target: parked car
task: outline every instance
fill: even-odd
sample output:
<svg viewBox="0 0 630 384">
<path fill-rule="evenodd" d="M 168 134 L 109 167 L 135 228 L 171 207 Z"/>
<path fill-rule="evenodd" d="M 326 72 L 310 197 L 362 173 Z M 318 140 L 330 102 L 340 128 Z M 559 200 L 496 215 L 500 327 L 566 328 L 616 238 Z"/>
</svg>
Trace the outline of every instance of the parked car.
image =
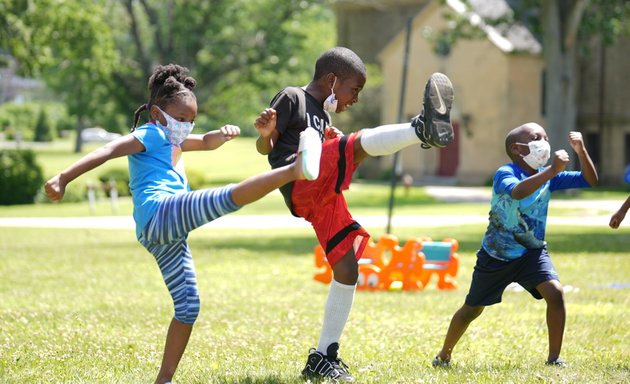
<svg viewBox="0 0 630 384">
<path fill-rule="evenodd" d="M 109 132 L 102 128 L 98 127 L 94 127 L 92 128 L 86 128 L 82 130 L 81 134 L 81 138 L 83 142 L 108 142 L 114 140 L 119 137 L 121 137 L 121 135 L 117 133 Z"/>
</svg>

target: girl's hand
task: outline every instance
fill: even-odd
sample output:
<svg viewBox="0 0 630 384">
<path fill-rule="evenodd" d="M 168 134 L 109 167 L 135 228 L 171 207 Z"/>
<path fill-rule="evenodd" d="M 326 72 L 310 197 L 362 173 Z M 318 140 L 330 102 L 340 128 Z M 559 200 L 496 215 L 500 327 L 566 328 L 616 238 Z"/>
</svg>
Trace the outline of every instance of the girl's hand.
<svg viewBox="0 0 630 384">
<path fill-rule="evenodd" d="M 240 136 L 240 129 L 238 126 L 232 125 L 226 125 L 222 127 L 221 127 L 220 131 L 222 136 L 225 141 L 228 141 L 236 137 Z"/>
<path fill-rule="evenodd" d="M 60 175 L 56 175 L 45 183 L 45 192 L 48 198 L 55 202 L 59 202 L 63 197 L 65 193 L 65 188 L 66 184 L 61 179 Z"/>
<path fill-rule="evenodd" d="M 327 126 L 325 129 L 324 136 L 325 140 L 333 139 L 335 138 L 344 136 L 344 135 L 340 130 L 335 127 L 331 126 Z"/>
</svg>

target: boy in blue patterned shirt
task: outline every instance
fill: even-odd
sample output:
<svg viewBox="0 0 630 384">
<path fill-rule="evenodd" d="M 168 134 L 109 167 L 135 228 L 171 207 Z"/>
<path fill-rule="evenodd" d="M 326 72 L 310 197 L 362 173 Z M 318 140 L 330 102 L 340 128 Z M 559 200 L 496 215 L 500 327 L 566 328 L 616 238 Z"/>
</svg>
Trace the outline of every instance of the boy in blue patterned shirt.
<svg viewBox="0 0 630 384">
<path fill-rule="evenodd" d="M 578 156 L 581 167 L 581 171 L 564 171 L 570 157 L 565 150 L 555 151 L 551 166 L 544 167 L 550 157 L 550 148 L 545 130 L 539 124 L 527 123 L 510 131 L 506 137 L 505 149 L 512 162 L 499 168 L 494 177 L 489 225 L 482 241 L 482 248 L 478 251 L 470 288 L 464 304 L 454 315 L 450 323 L 442 349 L 432 362 L 433 366 L 449 366 L 453 349 L 471 322 L 481 314 L 486 306 L 499 303 L 504 289 L 512 282 L 520 283 L 535 299 L 545 299 L 547 306 L 547 324 L 549 336 L 549 352 L 546 365 L 564 366 L 565 362 L 560 357 L 566 315 L 562 287 L 557 273 L 547 252 L 545 232 L 548 205 L 551 192 L 556 190 L 594 186 L 598 180 L 597 172 L 585 148 L 581 133 L 569 132 L 569 143 Z"/>
</svg>

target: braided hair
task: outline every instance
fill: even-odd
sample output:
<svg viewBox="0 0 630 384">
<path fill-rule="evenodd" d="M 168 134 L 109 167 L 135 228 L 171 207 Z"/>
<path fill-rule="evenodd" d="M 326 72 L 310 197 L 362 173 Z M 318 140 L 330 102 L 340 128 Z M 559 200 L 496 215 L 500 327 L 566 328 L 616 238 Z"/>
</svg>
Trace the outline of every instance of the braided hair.
<svg viewBox="0 0 630 384">
<path fill-rule="evenodd" d="M 175 64 L 157 66 L 148 81 L 148 89 L 150 93 L 150 97 L 149 102 L 142 105 L 134 112 L 134 121 L 132 131 L 136 128 L 141 113 L 146 110 L 149 111 L 152 105 L 156 105 L 163 109 L 174 100 L 189 97 L 195 98 L 193 90 L 196 85 L 196 80 L 189 76 L 189 72 L 188 68 Z"/>
</svg>

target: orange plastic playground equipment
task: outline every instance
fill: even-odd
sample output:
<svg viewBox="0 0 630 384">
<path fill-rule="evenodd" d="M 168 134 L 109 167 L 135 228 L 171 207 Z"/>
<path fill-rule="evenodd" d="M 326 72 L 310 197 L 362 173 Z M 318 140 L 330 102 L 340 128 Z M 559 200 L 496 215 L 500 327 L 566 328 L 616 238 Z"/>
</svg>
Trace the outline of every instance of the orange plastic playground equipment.
<svg viewBox="0 0 630 384">
<path fill-rule="evenodd" d="M 359 262 L 359 278 L 356 289 L 369 290 L 421 290 L 425 288 L 433 275 L 438 275 L 437 288 L 445 290 L 456 289 L 458 286 L 454 279 L 459 269 L 458 243 L 456 239 L 448 238 L 440 242 L 433 241 L 427 237 L 410 239 L 401 248 L 397 237 L 386 233 L 375 243 L 370 240 Z M 325 254 L 322 247 L 319 245 L 314 248 L 316 267 L 325 269 L 314 275 L 314 279 L 323 283 L 330 283 L 332 279 L 332 270 L 325 258 Z"/>
</svg>

